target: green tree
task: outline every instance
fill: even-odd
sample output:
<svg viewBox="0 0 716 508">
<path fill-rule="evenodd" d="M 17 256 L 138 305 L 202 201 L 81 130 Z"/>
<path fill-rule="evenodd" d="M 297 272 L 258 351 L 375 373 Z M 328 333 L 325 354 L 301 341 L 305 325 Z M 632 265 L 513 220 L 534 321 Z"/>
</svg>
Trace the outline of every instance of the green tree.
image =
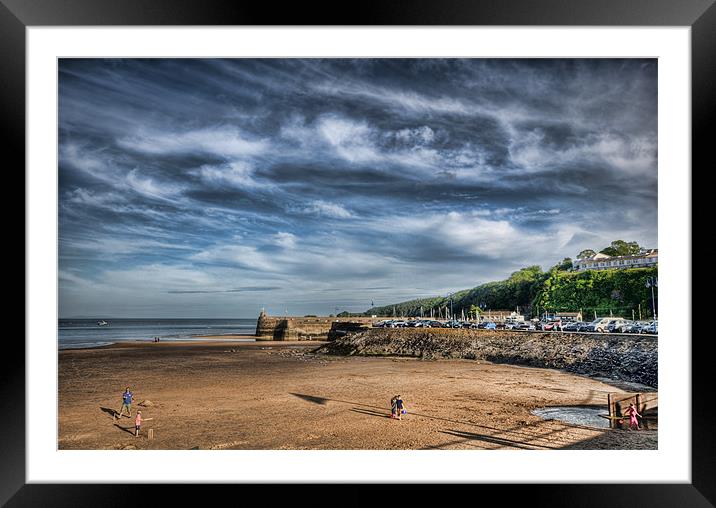
<svg viewBox="0 0 716 508">
<path fill-rule="evenodd" d="M 555 268 L 560 271 L 568 271 L 572 269 L 573 267 L 572 259 L 568 257 L 565 257 L 559 264 L 555 265 L 554 269 Z"/>
<path fill-rule="evenodd" d="M 602 253 L 611 256 L 619 256 L 634 255 L 639 254 L 641 249 L 637 242 L 634 241 L 630 242 L 626 242 L 622 240 L 616 240 L 611 242 L 611 245 L 600 251 Z"/>
<path fill-rule="evenodd" d="M 584 249 L 586 250 L 582 250 L 577 256 L 577 259 L 582 259 L 594 256 L 596 253 L 594 250 L 590 249 Z"/>
<path fill-rule="evenodd" d="M 479 317 L 481 313 L 481 309 L 476 305 L 475 304 L 471 304 L 469 310 L 470 316 L 473 317 L 471 316 Z"/>
</svg>

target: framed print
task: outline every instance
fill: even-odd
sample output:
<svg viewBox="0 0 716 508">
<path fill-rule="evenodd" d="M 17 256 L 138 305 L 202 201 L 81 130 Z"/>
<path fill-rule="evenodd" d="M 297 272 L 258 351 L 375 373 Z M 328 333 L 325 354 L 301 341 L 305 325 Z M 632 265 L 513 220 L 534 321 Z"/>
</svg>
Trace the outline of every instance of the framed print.
<svg viewBox="0 0 716 508">
<path fill-rule="evenodd" d="M 704 340 L 692 337 L 691 267 L 691 169 L 709 156 L 704 126 L 711 121 L 716 11 L 711 2 L 600 5 L 509 2 L 497 9 L 452 2 L 401 9 L 371 4 L 351 18 L 316 16 L 313 8 L 270 13 L 251 7 L 143 2 L 132 9 L 81 1 L 62 11 L 49 2 L 4 1 L 0 7 L 6 80 L 2 91 L 9 150 L 26 169 L 26 336 L 5 376 L 2 501 L 17 506 L 54 503 L 89 504 L 121 495 L 123 483 L 465 483 L 498 490 L 501 483 L 520 484 L 537 504 L 552 502 L 556 488 L 575 505 L 614 503 L 711 506 L 715 497 Z"/>
</svg>

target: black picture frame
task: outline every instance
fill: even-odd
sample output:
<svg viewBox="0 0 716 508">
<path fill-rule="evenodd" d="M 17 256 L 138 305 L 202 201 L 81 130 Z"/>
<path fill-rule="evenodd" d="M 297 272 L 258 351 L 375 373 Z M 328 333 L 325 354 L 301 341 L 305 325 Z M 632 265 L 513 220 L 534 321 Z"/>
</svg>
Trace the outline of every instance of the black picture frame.
<svg viewBox="0 0 716 508">
<path fill-rule="evenodd" d="M 471 25 L 634 26 L 691 26 L 692 54 L 692 167 L 710 170 L 715 166 L 706 126 L 713 124 L 716 98 L 716 8 L 713 0 L 649 1 L 595 0 L 513 0 L 470 2 L 457 0 L 425 1 L 359 2 L 351 9 L 338 2 L 329 4 L 296 2 L 278 7 L 271 3 L 221 2 L 209 0 L 0 0 L 0 98 L 4 156 L 25 168 L 25 29 L 32 26 L 203 25 Z M 502 497 L 524 496 L 531 505 L 570 506 L 713 506 L 716 501 L 716 458 L 710 404 L 697 401 L 708 401 L 709 372 L 708 336 L 694 342 L 689 331 L 692 355 L 692 484 L 548 484 L 514 485 L 479 485 L 480 499 L 492 494 Z M 112 506 L 127 496 L 123 485 L 25 484 L 25 347 L 16 340 L 6 345 L 4 366 L 0 373 L 0 412 L 12 418 L 3 418 L 0 439 L 0 502 L 9 506 Z M 352 484 L 341 493 L 342 503 L 361 504 L 373 502 L 363 490 Z M 163 488 L 166 503 L 186 497 L 186 486 Z M 417 487 L 401 493 L 404 503 L 423 496 L 424 489 Z M 442 502 L 451 502 L 463 489 L 450 489 Z M 143 496 L 152 486 L 133 486 L 133 495 Z M 692 184 L 702 179 L 692 169 Z M 250 494 L 249 486 L 242 486 L 244 496 Z"/>
</svg>

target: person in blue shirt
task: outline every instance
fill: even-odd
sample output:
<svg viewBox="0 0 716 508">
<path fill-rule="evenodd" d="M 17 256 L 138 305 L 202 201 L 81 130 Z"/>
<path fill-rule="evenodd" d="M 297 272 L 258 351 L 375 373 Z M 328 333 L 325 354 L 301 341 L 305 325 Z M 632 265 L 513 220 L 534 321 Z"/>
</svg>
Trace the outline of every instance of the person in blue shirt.
<svg viewBox="0 0 716 508">
<path fill-rule="evenodd" d="M 128 413 L 128 417 L 131 417 L 131 407 L 132 399 L 133 395 L 128 386 L 125 391 L 122 395 L 122 406 L 118 414 L 118 418 L 121 418 L 124 410 L 126 408 Z"/>
<path fill-rule="evenodd" d="M 397 419 L 400 420 L 402 419 L 402 415 L 407 413 L 405 412 L 407 412 L 404 407 L 404 402 L 401 397 L 399 394 L 396 399 L 397 413 Z"/>
</svg>

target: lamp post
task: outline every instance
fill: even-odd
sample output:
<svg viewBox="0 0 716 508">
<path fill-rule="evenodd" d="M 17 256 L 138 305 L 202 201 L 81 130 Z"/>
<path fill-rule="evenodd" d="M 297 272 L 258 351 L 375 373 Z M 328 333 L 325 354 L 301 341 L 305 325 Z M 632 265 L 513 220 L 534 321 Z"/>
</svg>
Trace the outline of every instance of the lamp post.
<svg viewBox="0 0 716 508">
<path fill-rule="evenodd" d="M 658 286 L 658 277 L 647 277 L 646 282 L 646 287 L 651 289 L 652 307 L 653 314 L 654 320 L 657 320 L 657 314 L 655 304 L 654 287 Z"/>
</svg>

